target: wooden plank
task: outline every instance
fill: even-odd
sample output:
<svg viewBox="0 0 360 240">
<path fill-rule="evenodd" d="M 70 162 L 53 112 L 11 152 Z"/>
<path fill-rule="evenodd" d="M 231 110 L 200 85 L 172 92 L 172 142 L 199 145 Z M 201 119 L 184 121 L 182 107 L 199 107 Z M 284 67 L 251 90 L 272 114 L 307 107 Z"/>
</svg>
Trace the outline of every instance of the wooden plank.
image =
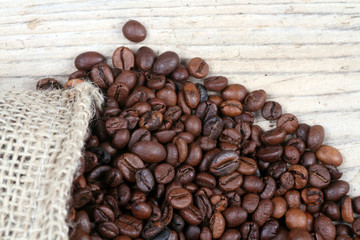
<svg viewBox="0 0 360 240">
<path fill-rule="evenodd" d="M 321 0 L 317 1 L 286 0 L 266 1 L 224 0 L 182 1 L 156 0 L 120 1 L 112 0 L 104 2 L 92 0 L 18 0 L 12 1 L 0 0 L 0 91 L 11 89 L 34 89 L 36 81 L 44 77 L 55 77 L 64 84 L 69 74 L 75 70 L 73 60 L 76 55 L 84 51 L 92 50 L 102 52 L 111 64 L 111 55 L 116 47 L 124 45 L 135 51 L 142 45 L 148 45 L 158 53 L 170 50 L 177 51 L 185 63 L 195 56 L 201 56 L 209 63 L 212 75 L 223 75 L 228 77 L 230 82 L 244 84 L 250 91 L 262 88 L 267 91 L 269 99 L 280 102 L 284 111 L 296 114 L 300 122 L 323 125 L 326 132 L 326 143 L 338 148 L 344 156 L 344 163 L 342 169 L 345 173 L 343 178 L 352 182 L 351 194 L 360 194 L 360 163 L 357 159 L 360 155 L 360 13 L 360 1 Z M 129 19 L 136 19 L 144 23 L 149 33 L 147 39 L 139 44 L 130 43 L 121 35 L 121 26 Z M 265 129 L 273 127 L 274 123 L 258 119 L 256 123 Z"/>
</svg>

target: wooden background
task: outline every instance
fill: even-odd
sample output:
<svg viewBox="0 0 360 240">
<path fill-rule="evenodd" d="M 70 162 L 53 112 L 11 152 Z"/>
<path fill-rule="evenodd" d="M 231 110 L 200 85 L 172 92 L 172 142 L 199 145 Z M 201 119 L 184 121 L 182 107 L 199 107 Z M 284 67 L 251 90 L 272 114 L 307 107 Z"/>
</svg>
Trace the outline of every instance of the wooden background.
<svg viewBox="0 0 360 240">
<path fill-rule="evenodd" d="M 230 81 L 244 84 L 250 91 L 261 88 L 266 90 L 270 99 L 280 102 L 284 112 L 296 114 L 300 122 L 323 125 L 326 131 L 326 143 L 338 148 L 344 156 L 344 163 L 342 169 L 345 173 L 343 178 L 352 182 L 351 194 L 360 194 L 360 18 L 360 1 L 321 0 L 315 1 L 264 0 L 254 1 L 235 0 L 135 1 L 32 0 L 16 1 L 0 0 L 0 91 L 11 89 L 33 89 L 37 80 L 44 77 L 54 77 L 64 84 L 70 73 L 74 71 L 73 59 L 81 52 L 91 50 L 100 52 L 110 58 L 114 49 L 124 44 L 134 50 L 143 45 L 148 45 L 160 53 L 169 50 L 177 51 L 185 63 L 192 57 L 202 56 L 209 64 L 211 69 L 210 75 L 223 75 L 228 77 Z M 128 19 L 135 19 L 143 23 L 148 28 L 148 38 L 140 44 L 129 43 L 121 34 L 121 27 Z M 265 129 L 274 124 L 259 120 Z"/>
</svg>

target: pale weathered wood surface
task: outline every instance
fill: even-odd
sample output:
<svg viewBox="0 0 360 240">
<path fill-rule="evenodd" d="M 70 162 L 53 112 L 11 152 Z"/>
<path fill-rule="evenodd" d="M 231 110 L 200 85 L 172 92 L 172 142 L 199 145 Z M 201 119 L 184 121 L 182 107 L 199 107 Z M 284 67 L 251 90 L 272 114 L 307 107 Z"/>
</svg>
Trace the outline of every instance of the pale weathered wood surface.
<svg viewBox="0 0 360 240">
<path fill-rule="evenodd" d="M 211 75 L 225 75 L 232 81 L 243 84 L 250 90 L 262 88 L 268 91 L 269 99 L 279 101 L 283 107 L 283 111 L 296 114 L 301 122 L 323 125 L 326 130 L 326 143 L 338 148 L 344 156 L 344 163 L 342 168 L 345 172 L 344 179 L 352 181 L 352 193 L 360 193 L 360 101 L 360 1 L 320 0 L 315 1 L 295 0 L 258 1 L 246 0 L 163 1 L 133 1 L 31 0 L 16 1 L 0 0 L 0 92 L 9 89 L 33 89 L 37 80 L 44 77 L 54 77 L 64 83 L 71 72 L 75 70 L 73 63 L 74 57 L 81 52 L 91 50 L 98 51 L 110 58 L 114 49 L 124 44 L 134 50 L 145 44 L 160 52 L 171 50 L 178 52 L 185 62 L 190 58 L 200 56 L 207 60 L 211 68 Z M 121 26 L 129 19 L 136 19 L 144 23 L 148 31 L 148 38 L 140 44 L 129 43 L 121 34 Z M 262 127 L 267 128 L 271 123 L 260 121 Z"/>
</svg>

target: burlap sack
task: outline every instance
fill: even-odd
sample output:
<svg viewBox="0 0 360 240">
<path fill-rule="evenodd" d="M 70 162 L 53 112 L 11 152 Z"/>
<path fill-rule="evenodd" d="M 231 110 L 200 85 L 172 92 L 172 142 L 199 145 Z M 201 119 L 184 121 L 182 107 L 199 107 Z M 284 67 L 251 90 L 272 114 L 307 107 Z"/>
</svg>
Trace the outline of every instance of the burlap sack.
<svg viewBox="0 0 360 240">
<path fill-rule="evenodd" d="M 100 106 L 103 100 L 99 91 L 89 83 L 84 83 L 72 89 L 68 90 L 42 91 L 6 92 L 0 93 L 0 240 L 17 239 L 35 239 L 39 240 L 62 239 L 68 239 L 68 229 L 65 219 L 67 214 L 66 205 L 69 195 L 69 190 L 77 167 L 87 128 L 93 113 L 94 104 Z"/>
</svg>

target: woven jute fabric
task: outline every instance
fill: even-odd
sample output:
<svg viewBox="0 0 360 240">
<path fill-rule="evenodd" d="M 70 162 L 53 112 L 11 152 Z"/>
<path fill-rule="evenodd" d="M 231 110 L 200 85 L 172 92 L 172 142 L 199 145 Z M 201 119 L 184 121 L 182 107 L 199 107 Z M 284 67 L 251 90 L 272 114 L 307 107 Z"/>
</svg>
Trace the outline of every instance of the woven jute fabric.
<svg viewBox="0 0 360 240">
<path fill-rule="evenodd" d="M 6 92 L 0 92 L 0 239 L 4 240 L 13 239 L 35 239 L 39 240 L 62 239 L 68 239 L 68 228 L 66 221 L 67 210 L 66 206 L 73 177 L 78 165 L 88 125 L 93 115 L 95 105 L 100 108 L 103 99 L 98 89 L 89 83 L 83 83 L 70 90 Z"/>
</svg>

